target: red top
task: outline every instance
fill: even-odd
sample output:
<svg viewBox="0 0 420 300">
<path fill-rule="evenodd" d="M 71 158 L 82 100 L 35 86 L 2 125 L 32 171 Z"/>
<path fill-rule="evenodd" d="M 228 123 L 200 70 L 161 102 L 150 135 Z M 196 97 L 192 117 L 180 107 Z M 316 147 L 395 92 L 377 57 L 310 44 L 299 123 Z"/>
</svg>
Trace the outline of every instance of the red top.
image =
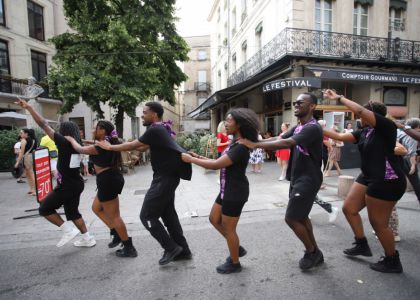
<svg viewBox="0 0 420 300">
<path fill-rule="evenodd" d="M 227 135 L 223 133 L 222 134 L 221 132 L 217 134 L 217 138 L 218 140 L 219 138 L 221 143 L 225 143 L 229 141 L 229 139 Z M 217 146 L 217 150 L 219 153 L 223 152 L 228 145 L 224 145 L 226 146 Z"/>
</svg>

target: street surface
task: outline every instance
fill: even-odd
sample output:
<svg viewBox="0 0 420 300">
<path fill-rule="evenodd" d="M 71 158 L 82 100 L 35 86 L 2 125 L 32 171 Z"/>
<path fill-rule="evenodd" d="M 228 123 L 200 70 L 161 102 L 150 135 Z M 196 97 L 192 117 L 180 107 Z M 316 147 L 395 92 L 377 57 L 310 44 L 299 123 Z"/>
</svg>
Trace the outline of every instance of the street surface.
<svg viewBox="0 0 420 300">
<path fill-rule="evenodd" d="M 9 173 L 0 173 L 0 299 L 224 299 L 420 299 L 420 223 L 420 206 L 413 192 L 406 193 L 398 204 L 401 242 L 397 244 L 404 270 L 402 275 L 383 274 L 370 270 L 368 263 L 376 261 L 383 254 L 379 242 L 374 238 L 365 210 L 362 214 L 367 237 L 374 254 L 372 258 L 351 259 L 344 256 L 342 250 L 350 246 L 354 237 L 341 211 L 335 223 L 328 223 L 328 216 L 319 206 L 314 205 L 311 216 L 317 241 L 325 257 L 325 264 L 308 272 L 302 272 L 298 266 L 298 261 L 303 255 L 303 247 L 283 220 L 287 201 L 289 183 L 277 181 L 279 172 L 276 163 L 264 163 L 262 174 L 248 173 L 251 193 L 238 226 L 238 232 L 243 246 L 249 251 L 241 261 L 244 270 L 239 274 L 223 275 L 216 273 L 215 267 L 224 261 L 228 254 L 226 243 L 206 219 L 218 191 L 217 176 L 215 172 L 204 172 L 202 168 L 194 167 L 192 182 L 182 181 L 177 191 L 176 205 L 186 236 L 194 255 L 193 260 L 185 262 L 175 262 L 161 268 L 157 262 L 162 254 L 161 248 L 143 227 L 138 216 L 145 193 L 151 181 L 151 165 L 138 167 L 125 177 L 126 183 L 121 199 L 121 213 L 140 256 L 134 259 L 123 259 L 115 257 L 114 250 L 108 249 L 109 232 L 91 211 L 90 207 L 95 191 L 95 177 L 89 177 L 82 195 L 80 210 L 97 240 L 97 246 L 87 249 L 78 249 L 70 243 L 61 248 L 55 246 L 61 235 L 60 231 L 40 217 L 13 220 L 14 217 L 32 214 L 23 210 L 37 208 L 37 204 L 33 197 L 26 195 L 27 185 L 16 183 Z M 343 200 L 336 196 L 337 177 L 326 178 L 327 189 L 320 192 L 321 198 L 341 208 Z M 344 170 L 344 174 L 357 175 L 358 169 Z"/>
</svg>

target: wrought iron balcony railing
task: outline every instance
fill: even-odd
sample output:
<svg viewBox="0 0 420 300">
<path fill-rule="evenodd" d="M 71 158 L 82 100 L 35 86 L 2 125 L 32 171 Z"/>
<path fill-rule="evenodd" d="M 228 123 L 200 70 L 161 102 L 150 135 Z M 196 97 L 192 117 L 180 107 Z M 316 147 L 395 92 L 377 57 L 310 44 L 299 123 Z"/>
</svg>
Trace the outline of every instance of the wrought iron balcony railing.
<svg viewBox="0 0 420 300">
<path fill-rule="evenodd" d="M 11 94 L 19 96 L 23 96 L 26 88 L 28 86 L 27 82 L 28 83 L 26 79 L 19 79 L 13 78 L 9 76 L 0 75 L 0 92 L 5 93 Z M 41 86 L 44 90 L 44 92 L 38 97 L 45 98 L 49 98 L 51 99 L 54 98 L 49 95 L 49 86 L 46 84 L 42 82 L 37 82 L 37 85 Z"/>
<path fill-rule="evenodd" d="M 199 91 L 203 91 L 210 92 L 211 88 L 211 86 L 209 82 L 195 82 L 194 85 L 194 90 Z"/>
<path fill-rule="evenodd" d="M 420 41 L 402 40 L 398 38 L 392 39 L 378 37 L 364 36 L 332 32 L 290 28 L 286 28 L 254 55 L 235 72 L 228 78 L 228 87 L 244 81 L 261 71 L 278 60 L 287 55 L 291 55 L 307 57 L 321 57 L 354 60 L 408 63 L 419 63 L 420 59 Z"/>
</svg>

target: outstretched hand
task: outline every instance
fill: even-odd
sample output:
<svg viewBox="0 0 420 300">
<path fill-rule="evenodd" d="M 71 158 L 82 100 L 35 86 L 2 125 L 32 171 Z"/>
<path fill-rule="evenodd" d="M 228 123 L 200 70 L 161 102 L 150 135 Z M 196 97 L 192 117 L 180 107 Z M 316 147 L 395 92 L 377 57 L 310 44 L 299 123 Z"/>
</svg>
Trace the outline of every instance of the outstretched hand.
<svg viewBox="0 0 420 300">
<path fill-rule="evenodd" d="M 187 153 L 181 153 L 181 158 L 183 161 L 183 162 L 187 163 L 191 163 L 193 156 Z"/>
<path fill-rule="evenodd" d="M 239 138 L 238 143 L 243 145 L 250 149 L 254 149 L 256 148 L 256 144 L 250 141 L 251 140 L 244 139 L 240 139 Z"/>
<path fill-rule="evenodd" d="M 339 97 L 338 96 L 336 92 L 330 89 L 326 89 L 323 94 L 325 98 L 327 98 L 331 100 L 335 100 Z"/>
<path fill-rule="evenodd" d="M 18 100 L 14 103 L 20 106 L 24 109 L 27 109 L 30 105 L 24 100 L 19 97 L 17 97 Z"/>
<path fill-rule="evenodd" d="M 108 141 L 104 140 L 100 141 L 97 141 L 95 145 L 96 145 L 105 150 L 106 150 L 110 151 L 111 149 L 111 145 Z"/>
</svg>

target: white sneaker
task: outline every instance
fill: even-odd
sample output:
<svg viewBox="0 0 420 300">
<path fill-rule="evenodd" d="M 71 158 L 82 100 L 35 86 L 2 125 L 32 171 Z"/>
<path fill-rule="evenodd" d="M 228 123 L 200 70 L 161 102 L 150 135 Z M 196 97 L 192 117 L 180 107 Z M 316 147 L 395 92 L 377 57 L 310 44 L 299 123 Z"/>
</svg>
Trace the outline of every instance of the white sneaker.
<svg viewBox="0 0 420 300">
<path fill-rule="evenodd" d="M 57 244 L 56 246 L 59 247 L 61 247 L 77 236 L 80 232 L 78 229 L 74 228 L 72 228 L 72 230 L 68 232 L 64 233 L 61 239 Z"/>
<path fill-rule="evenodd" d="M 96 240 L 91 236 L 90 238 L 86 239 L 82 238 L 74 242 L 74 246 L 79 247 L 92 247 L 96 245 Z"/>
<path fill-rule="evenodd" d="M 401 240 L 400 236 L 399 235 L 395 235 L 394 237 L 394 241 L 396 242 L 400 242 Z"/>
<path fill-rule="evenodd" d="M 329 213 L 329 220 L 327 220 L 331 223 L 335 221 L 337 217 L 338 213 L 338 208 L 336 207 L 332 207 L 332 211 L 333 212 Z"/>
<path fill-rule="evenodd" d="M 282 181 L 283 179 L 284 178 L 280 177 L 279 176 L 278 181 Z"/>
</svg>

